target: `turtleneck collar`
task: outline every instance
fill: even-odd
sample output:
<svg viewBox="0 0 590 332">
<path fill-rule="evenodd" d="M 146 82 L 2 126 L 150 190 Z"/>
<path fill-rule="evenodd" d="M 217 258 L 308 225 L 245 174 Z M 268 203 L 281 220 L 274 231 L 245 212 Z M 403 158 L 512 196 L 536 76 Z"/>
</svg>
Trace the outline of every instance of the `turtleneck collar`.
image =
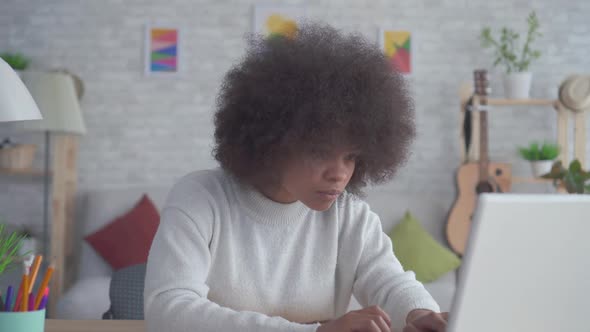
<svg viewBox="0 0 590 332">
<path fill-rule="evenodd" d="M 276 202 L 268 198 L 253 186 L 239 181 L 232 177 L 232 180 L 239 203 L 243 206 L 251 218 L 258 222 L 271 225 L 286 225 L 294 223 L 302 219 L 306 213 L 310 210 L 306 205 L 299 201 L 292 203 L 282 203 Z"/>
</svg>

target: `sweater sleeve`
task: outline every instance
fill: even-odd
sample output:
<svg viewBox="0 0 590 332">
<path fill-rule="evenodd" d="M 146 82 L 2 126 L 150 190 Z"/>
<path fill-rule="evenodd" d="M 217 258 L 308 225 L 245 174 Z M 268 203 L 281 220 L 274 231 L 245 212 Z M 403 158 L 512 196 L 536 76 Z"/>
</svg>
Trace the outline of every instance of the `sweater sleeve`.
<svg viewBox="0 0 590 332">
<path fill-rule="evenodd" d="M 302 324 L 294 323 L 280 317 L 270 317 L 260 313 L 234 310 L 219 305 L 207 299 L 208 289 L 206 282 L 211 260 L 209 245 L 212 230 L 213 214 L 205 211 L 196 221 L 193 214 L 189 216 L 182 208 L 167 206 L 162 212 L 160 225 L 152 244 L 148 259 L 144 295 L 145 303 L 144 308 L 147 332 L 179 332 L 200 331 L 204 332 L 223 331 L 251 331 L 274 332 L 288 331 L 293 332 L 312 332 L 317 330 L 318 324 Z"/>
<path fill-rule="evenodd" d="M 361 215 L 360 225 L 361 229 L 359 233 L 361 243 L 362 252 L 359 258 L 356 275 L 353 287 L 353 293 L 363 307 L 378 305 L 390 315 L 394 330 L 400 331 L 404 328 L 406 318 L 409 312 L 415 309 L 425 309 L 440 312 L 439 306 L 420 282 L 415 279 L 415 274 L 410 271 L 405 271 L 393 252 L 391 240 L 382 230 L 379 217 L 365 206 L 365 210 Z"/>
</svg>

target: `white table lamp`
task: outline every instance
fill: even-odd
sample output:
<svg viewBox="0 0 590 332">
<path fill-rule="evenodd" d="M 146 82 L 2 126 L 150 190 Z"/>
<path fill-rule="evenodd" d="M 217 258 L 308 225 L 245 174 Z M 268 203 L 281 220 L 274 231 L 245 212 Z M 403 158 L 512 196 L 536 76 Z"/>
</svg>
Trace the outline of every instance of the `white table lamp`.
<svg viewBox="0 0 590 332">
<path fill-rule="evenodd" d="M 15 126 L 26 130 L 39 131 L 55 133 L 70 133 L 80 135 L 86 133 L 86 128 L 82 116 L 73 78 L 68 74 L 60 72 L 44 72 L 29 71 L 22 73 L 23 81 L 37 104 L 43 116 L 43 120 L 30 121 L 19 123 Z"/>
<path fill-rule="evenodd" d="M 41 119 L 41 114 L 33 98 L 17 74 L 4 60 L 0 58 L 0 122 L 6 122 L 28 120 L 34 120 Z"/>
<path fill-rule="evenodd" d="M 25 130 L 43 132 L 45 136 L 44 170 L 46 175 L 44 179 L 43 239 L 43 255 L 47 257 L 52 254 L 49 248 L 49 230 L 51 206 L 50 201 L 50 189 L 49 176 L 52 151 L 51 146 L 52 134 L 62 135 L 67 134 L 81 135 L 86 133 L 86 128 L 83 120 L 75 85 L 73 77 L 67 73 L 55 72 L 27 71 L 22 74 L 23 81 L 39 108 L 43 117 L 43 120 L 37 120 L 15 123 L 14 127 Z"/>
</svg>

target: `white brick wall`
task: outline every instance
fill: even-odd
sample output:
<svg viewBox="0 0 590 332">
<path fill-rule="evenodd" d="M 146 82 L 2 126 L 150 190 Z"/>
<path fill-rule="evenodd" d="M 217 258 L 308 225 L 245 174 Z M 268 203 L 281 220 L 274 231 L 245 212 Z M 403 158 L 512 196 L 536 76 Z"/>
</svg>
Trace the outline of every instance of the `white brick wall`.
<svg viewBox="0 0 590 332">
<path fill-rule="evenodd" d="M 189 171 L 216 165 L 210 155 L 214 98 L 223 74 L 242 53 L 244 45 L 243 34 L 251 30 L 252 1 L 134 0 L 69 1 L 65 0 L 0 0 L 0 51 L 21 51 L 32 57 L 35 68 L 65 68 L 79 75 L 85 83 L 86 93 L 82 102 L 88 133 L 82 138 L 79 162 L 80 188 L 113 187 L 144 183 L 170 183 Z M 436 192 L 450 203 L 454 195 L 454 171 L 459 161 L 459 117 L 457 92 L 460 82 L 470 82 L 474 67 L 490 68 L 493 90 L 500 92 L 500 71 L 492 69 L 489 53 L 483 51 L 477 38 L 483 25 L 509 25 L 525 29 L 525 18 L 532 8 L 537 10 L 544 35 L 538 44 L 545 54 L 534 67 L 533 97 L 555 98 L 557 85 L 567 74 L 588 71 L 590 42 L 590 1 L 563 1 L 467 0 L 339 1 L 319 0 L 308 2 L 308 14 L 346 30 L 358 30 L 375 40 L 379 25 L 411 29 L 415 35 L 415 72 L 411 78 L 417 109 L 418 136 L 410 163 L 386 189 L 391 191 Z M 529 139 L 551 138 L 555 131 L 553 111 L 534 110 L 517 112 L 507 109 L 491 114 L 491 159 L 514 161 L 516 171 L 526 175 L 528 165 L 515 158 L 515 144 L 525 144 Z M 142 73 L 143 28 L 145 23 L 171 23 L 183 27 L 184 41 L 182 48 L 186 60 L 183 75 L 173 78 L 144 77 Z M 15 223 L 40 223 L 42 195 L 40 181 L 0 176 L 0 213 Z M 43 143 L 40 135 L 16 134 L 20 140 Z M 15 134 L 4 125 L 0 129 L 0 137 Z M 273 1 L 277 3 L 301 4 L 305 1 Z"/>
</svg>

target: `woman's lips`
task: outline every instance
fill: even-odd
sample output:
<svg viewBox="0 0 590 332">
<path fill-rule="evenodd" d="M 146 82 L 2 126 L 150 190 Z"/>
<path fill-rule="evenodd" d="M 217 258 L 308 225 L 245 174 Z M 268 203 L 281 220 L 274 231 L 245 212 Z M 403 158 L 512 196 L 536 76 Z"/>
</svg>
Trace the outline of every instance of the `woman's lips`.
<svg viewBox="0 0 590 332">
<path fill-rule="evenodd" d="M 329 190 L 327 191 L 318 191 L 317 193 L 323 198 L 332 200 L 337 198 L 341 193 L 341 191 L 333 190 Z"/>
</svg>

